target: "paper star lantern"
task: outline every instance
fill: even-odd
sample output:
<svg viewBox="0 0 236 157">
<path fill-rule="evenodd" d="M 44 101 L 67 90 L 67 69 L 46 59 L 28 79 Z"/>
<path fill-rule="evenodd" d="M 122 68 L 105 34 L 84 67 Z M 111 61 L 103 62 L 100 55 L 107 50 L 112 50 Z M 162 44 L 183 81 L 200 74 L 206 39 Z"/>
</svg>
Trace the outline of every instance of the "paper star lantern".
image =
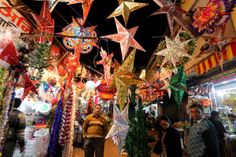
<svg viewBox="0 0 236 157">
<path fill-rule="evenodd" d="M 179 32 L 174 39 L 175 40 L 172 40 L 166 36 L 165 37 L 166 45 L 166 49 L 164 49 L 156 53 L 156 55 L 164 56 L 165 57 L 163 61 L 161 66 L 168 62 L 172 63 L 173 67 L 176 68 L 176 63 L 179 62 L 180 57 L 188 57 L 190 58 L 192 56 L 187 53 L 186 46 L 190 40 L 189 40 L 182 42 L 180 41 Z"/>
<path fill-rule="evenodd" d="M 112 137 L 113 142 L 118 146 L 118 149 L 120 153 L 121 151 L 123 146 L 129 129 L 128 120 L 128 107 L 126 106 L 124 110 L 121 113 L 119 110 L 117 106 L 115 104 L 113 108 L 114 118 L 114 123 L 108 133 L 106 137 L 106 139 Z"/>
<path fill-rule="evenodd" d="M 126 59 L 124 62 L 117 70 L 114 74 L 114 78 L 111 82 L 111 86 L 115 84 L 115 85 L 117 89 L 117 97 L 118 103 L 120 107 L 121 110 L 123 110 L 126 103 L 126 101 L 128 94 L 128 87 L 131 85 L 138 84 L 143 82 L 144 81 L 140 79 L 133 74 L 132 73 L 134 65 L 135 54 L 136 50 L 134 49 Z"/>
<path fill-rule="evenodd" d="M 206 6 L 204 7 L 199 7 L 195 9 L 193 16 L 193 21 L 192 26 L 197 29 L 198 33 L 201 34 L 205 32 L 209 33 L 213 33 L 215 31 L 216 27 L 220 26 L 225 25 L 228 20 L 229 20 L 230 14 L 234 7 L 234 0 L 209 0 Z"/>
<path fill-rule="evenodd" d="M 131 2 L 129 1 L 124 1 L 120 3 L 119 7 L 115 9 L 115 10 L 112 14 L 107 17 L 110 18 L 115 17 L 121 15 L 122 15 L 123 18 L 125 22 L 125 25 L 127 25 L 128 19 L 131 12 L 146 6 L 149 4 L 145 3 Z"/>
<path fill-rule="evenodd" d="M 161 7 L 159 10 L 152 14 L 153 15 L 166 14 L 168 22 L 169 28 L 170 28 L 171 36 L 173 37 L 175 36 L 174 29 L 174 21 L 180 25 L 181 27 L 187 31 L 189 31 L 194 34 L 196 34 L 195 31 L 188 26 L 189 24 L 184 21 L 183 13 L 184 14 L 187 12 L 182 9 L 182 8 L 175 5 L 175 4 L 168 0 L 154 0 L 155 3 Z"/>
<path fill-rule="evenodd" d="M 95 47 L 96 45 L 97 39 L 85 39 L 81 37 L 97 37 L 97 35 L 95 31 L 96 26 L 93 26 L 84 28 L 83 26 L 84 20 L 80 18 L 74 19 L 73 17 L 72 19 L 72 23 L 67 26 L 64 29 L 63 27 L 63 32 L 57 33 L 58 34 L 66 37 L 63 38 L 63 43 L 66 48 L 70 50 L 76 50 L 74 51 L 81 49 L 81 52 L 79 53 L 86 54 L 87 54 L 92 51 L 94 45 Z M 79 38 L 69 38 L 65 36 L 76 36 Z"/>
<path fill-rule="evenodd" d="M 38 29 L 40 34 L 42 34 L 46 33 L 47 34 L 42 36 L 38 38 L 39 42 L 40 43 L 44 43 L 47 39 L 48 41 L 48 37 L 46 37 L 51 35 L 51 38 L 49 38 L 49 41 L 52 42 L 53 38 L 52 34 L 54 33 L 54 19 L 52 19 L 48 4 L 47 0 L 44 0 L 41 10 L 40 14 L 39 16 L 35 14 L 32 14 L 33 17 L 36 22 L 37 26 L 37 30 Z"/>
<path fill-rule="evenodd" d="M 178 69 L 178 70 L 177 74 L 173 76 L 170 82 L 170 83 L 169 87 L 171 88 L 171 92 L 174 97 L 175 100 L 178 106 L 180 106 L 182 102 L 183 96 L 186 89 L 186 77 L 185 75 L 183 66 L 180 66 Z"/>
<path fill-rule="evenodd" d="M 122 54 L 122 59 L 124 60 L 125 57 L 127 52 L 128 52 L 129 47 L 133 47 L 140 50 L 145 51 L 142 47 L 134 38 L 134 36 L 138 28 L 139 27 L 135 27 L 129 30 L 126 30 L 116 18 L 115 19 L 116 27 L 118 32 L 119 33 L 115 34 L 103 36 L 104 38 L 108 38 L 112 40 L 113 41 L 120 43 L 121 50 Z"/>
<path fill-rule="evenodd" d="M 103 59 L 95 63 L 98 64 L 102 64 L 104 68 L 104 78 L 108 84 L 109 84 L 109 83 L 111 79 L 110 67 L 111 68 L 113 54 L 111 54 L 107 55 L 107 52 L 101 48 L 100 54 L 102 58 Z"/>
</svg>

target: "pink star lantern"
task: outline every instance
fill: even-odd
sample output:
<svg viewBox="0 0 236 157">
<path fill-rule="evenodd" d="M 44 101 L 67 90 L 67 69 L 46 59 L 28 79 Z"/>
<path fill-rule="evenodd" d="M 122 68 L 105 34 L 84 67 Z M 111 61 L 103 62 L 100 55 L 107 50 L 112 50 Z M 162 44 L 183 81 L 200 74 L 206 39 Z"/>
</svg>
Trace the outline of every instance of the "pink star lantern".
<svg viewBox="0 0 236 157">
<path fill-rule="evenodd" d="M 103 36 L 104 38 L 108 38 L 112 40 L 112 41 L 119 42 L 120 44 L 122 56 L 123 61 L 124 60 L 128 51 L 129 46 L 130 47 L 134 47 L 135 48 L 143 51 L 146 52 L 142 46 L 134 39 L 134 36 L 138 28 L 138 26 L 130 29 L 130 30 L 125 29 L 119 21 L 115 18 L 116 27 L 118 32 L 117 34 L 114 34 Z"/>
</svg>

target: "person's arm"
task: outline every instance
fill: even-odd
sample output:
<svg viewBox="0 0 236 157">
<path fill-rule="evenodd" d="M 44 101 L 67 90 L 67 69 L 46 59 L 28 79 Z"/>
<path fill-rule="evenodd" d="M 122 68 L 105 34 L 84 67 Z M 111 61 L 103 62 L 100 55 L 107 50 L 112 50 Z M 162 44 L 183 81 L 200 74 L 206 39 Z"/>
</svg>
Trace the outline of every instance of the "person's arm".
<svg viewBox="0 0 236 157">
<path fill-rule="evenodd" d="M 83 127 L 82 132 L 83 138 L 86 138 L 87 134 L 87 130 L 89 125 L 89 121 L 90 117 L 89 119 L 90 116 L 87 116 L 84 121 L 83 123 Z"/>
<path fill-rule="evenodd" d="M 17 140 L 20 147 L 20 148 L 21 153 L 24 149 L 25 143 L 24 133 L 26 125 L 26 118 L 24 114 L 23 113 L 19 113 L 18 117 L 18 121 L 16 133 Z"/>
<path fill-rule="evenodd" d="M 212 139 L 215 137 L 211 134 L 213 134 L 210 129 L 205 130 L 202 134 L 202 138 L 205 145 L 206 146 L 204 154 L 204 157 L 217 157 L 217 151 L 219 151 L 215 149 L 217 149 L 216 144 L 217 146 L 216 139 Z"/>
</svg>

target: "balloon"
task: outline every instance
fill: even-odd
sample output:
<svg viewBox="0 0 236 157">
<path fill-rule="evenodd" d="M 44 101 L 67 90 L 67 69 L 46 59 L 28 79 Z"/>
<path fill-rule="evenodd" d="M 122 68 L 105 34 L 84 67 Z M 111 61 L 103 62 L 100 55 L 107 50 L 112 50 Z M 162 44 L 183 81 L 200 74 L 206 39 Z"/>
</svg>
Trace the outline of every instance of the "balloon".
<svg viewBox="0 0 236 157">
<path fill-rule="evenodd" d="M 86 89 L 89 90 L 94 90 L 95 89 L 95 85 L 94 81 L 87 81 L 86 84 Z"/>
</svg>

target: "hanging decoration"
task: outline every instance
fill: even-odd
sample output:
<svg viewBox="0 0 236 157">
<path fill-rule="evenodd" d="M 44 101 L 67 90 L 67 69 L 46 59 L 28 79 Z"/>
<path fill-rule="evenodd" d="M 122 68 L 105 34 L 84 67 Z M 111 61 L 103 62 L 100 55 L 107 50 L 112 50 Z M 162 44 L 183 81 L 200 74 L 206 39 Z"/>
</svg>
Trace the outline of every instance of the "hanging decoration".
<svg viewBox="0 0 236 157">
<path fill-rule="evenodd" d="M 118 149 L 120 153 L 121 151 L 123 146 L 129 129 L 128 120 L 128 107 L 127 105 L 121 113 L 120 111 L 116 105 L 114 105 L 113 108 L 114 120 L 113 120 L 114 122 L 106 137 L 106 139 L 112 137 L 113 142 L 118 146 Z"/>
<path fill-rule="evenodd" d="M 115 17 L 121 15 L 122 15 L 123 18 L 125 22 L 125 25 L 127 25 L 130 13 L 134 11 L 144 7 L 148 5 L 149 4 L 145 3 L 134 2 L 134 0 L 129 1 L 127 0 L 121 1 L 117 0 L 119 1 L 119 7 L 116 8 L 114 12 L 113 10 L 113 13 L 106 18 L 110 18 Z"/>
<path fill-rule="evenodd" d="M 108 55 L 107 56 L 107 52 L 101 48 L 100 55 L 102 58 L 102 60 L 96 62 L 96 64 L 102 64 L 104 68 L 104 78 L 107 82 L 109 84 L 111 79 L 111 75 L 110 71 L 112 63 L 112 59 L 113 55 L 112 53 Z"/>
<path fill-rule="evenodd" d="M 93 46 L 98 46 L 96 45 L 97 39 L 97 35 L 95 31 L 96 26 L 93 26 L 84 28 L 83 25 L 84 21 L 82 18 L 78 18 L 76 19 L 72 18 L 72 23 L 70 24 L 64 28 L 63 28 L 62 32 L 56 34 L 58 34 L 64 36 L 70 36 L 68 37 L 64 37 L 63 40 L 63 44 L 67 49 L 76 51 L 80 51 L 80 53 L 85 54 L 87 54 L 91 52 L 93 48 Z M 76 38 L 71 38 L 71 37 L 75 37 Z"/>
<path fill-rule="evenodd" d="M 196 8 L 193 14 L 192 19 L 193 17 L 193 22 L 192 24 L 195 29 L 197 29 L 198 33 L 201 34 L 205 32 L 209 33 L 213 33 L 215 31 L 216 27 L 223 26 L 224 28 L 224 26 L 229 19 L 230 15 L 230 12 L 233 10 L 234 6 L 234 0 L 209 0 L 206 6 L 204 7 L 200 7 Z"/>
<path fill-rule="evenodd" d="M 126 59 L 120 67 L 118 67 L 118 68 L 114 74 L 114 78 L 111 82 L 111 85 L 109 86 L 113 87 L 115 86 L 117 90 L 117 98 L 119 106 L 121 111 L 124 109 L 126 102 L 126 101 L 128 94 L 128 87 L 131 85 L 138 84 L 144 82 L 133 74 L 134 62 L 136 50 L 134 49 Z"/>
<path fill-rule="evenodd" d="M 177 6 L 169 0 L 153 0 L 156 4 L 160 6 L 160 9 L 151 15 L 153 15 L 166 14 L 171 34 L 171 36 L 173 39 L 175 35 L 174 28 L 174 21 L 180 25 L 183 29 L 192 33 L 192 34 L 196 34 L 194 30 L 189 27 L 189 23 L 186 22 L 184 18 L 183 14 L 186 14 L 186 11 L 181 8 L 182 7 Z"/>
<path fill-rule="evenodd" d="M 124 60 L 127 54 L 129 47 L 133 47 L 142 51 L 144 51 L 146 52 L 142 47 L 134 38 L 134 36 L 138 28 L 138 27 L 131 28 L 130 30 L 125 29 L 121 24 L 116 18 L 113 19 L 115 19 L 116 27 L 118 32 L 117 34 L 107 35 L 102 37 L 110 39 L 113 41 L 120 43 L 121 51 L 122 55 L 122 59 Z"/>
<path fill-rule="evenodd" d="M 180 62 L 181 57 L 186 57 L 191 58 L 191 56 L 188 52 L 188 43 L 192 41 L 192 39 L 187 40 L 183 41 L 181 40 L 180 31 L 179 32 L 174 39 L 175 40 L 172 40 L 166 36 L 165 37 L 166 48 L 161 50 L 156 53 L 156 55 L 160 56 L 164 56 L 164 58 L 162 62 L 161 67 L 162 67 L 167 63 L 171 63 L 171 65 L 170 67 L 176 68 L 177 63 L 181 63 Z"/>
<path fill-rule="evenodd" d="M 54 25 L 54 19 L 52 19 L 47 0 L 44 0 L 39 16 L 35 14 L 32 13 L 32 15 L 35 21 L 36 21 L 38 32 L 36 30 L 36 33 L 40 33 L 42 35 L 37 39 L 39 43 L 51 42 L 53 41 Z"/>
<path fill-rule="evenodd" d="M 96 89 L 98 92 L 99 96 L 101 100 L 112 100 L 116 92 L 116 90 L 114 89 L 109 88 L 109 85 L 106 80 L 102 79 L 100 83 L 96 88 Z"/>
<path fill-rule="evenodd" d="M 181 105 L 184 93 L 186 90 L 186 77 L 184 72 L 184 68 L 185 67 L 181 66 L 179 67 L 178 68 L 177 74 L 173 76 L 170 82 L 170 85 L 169 86 L 171 90 L 173 96 L 175 100 L 177 105 L 178 105 L 179 108 L 180 106 Z"/>
</svg>

